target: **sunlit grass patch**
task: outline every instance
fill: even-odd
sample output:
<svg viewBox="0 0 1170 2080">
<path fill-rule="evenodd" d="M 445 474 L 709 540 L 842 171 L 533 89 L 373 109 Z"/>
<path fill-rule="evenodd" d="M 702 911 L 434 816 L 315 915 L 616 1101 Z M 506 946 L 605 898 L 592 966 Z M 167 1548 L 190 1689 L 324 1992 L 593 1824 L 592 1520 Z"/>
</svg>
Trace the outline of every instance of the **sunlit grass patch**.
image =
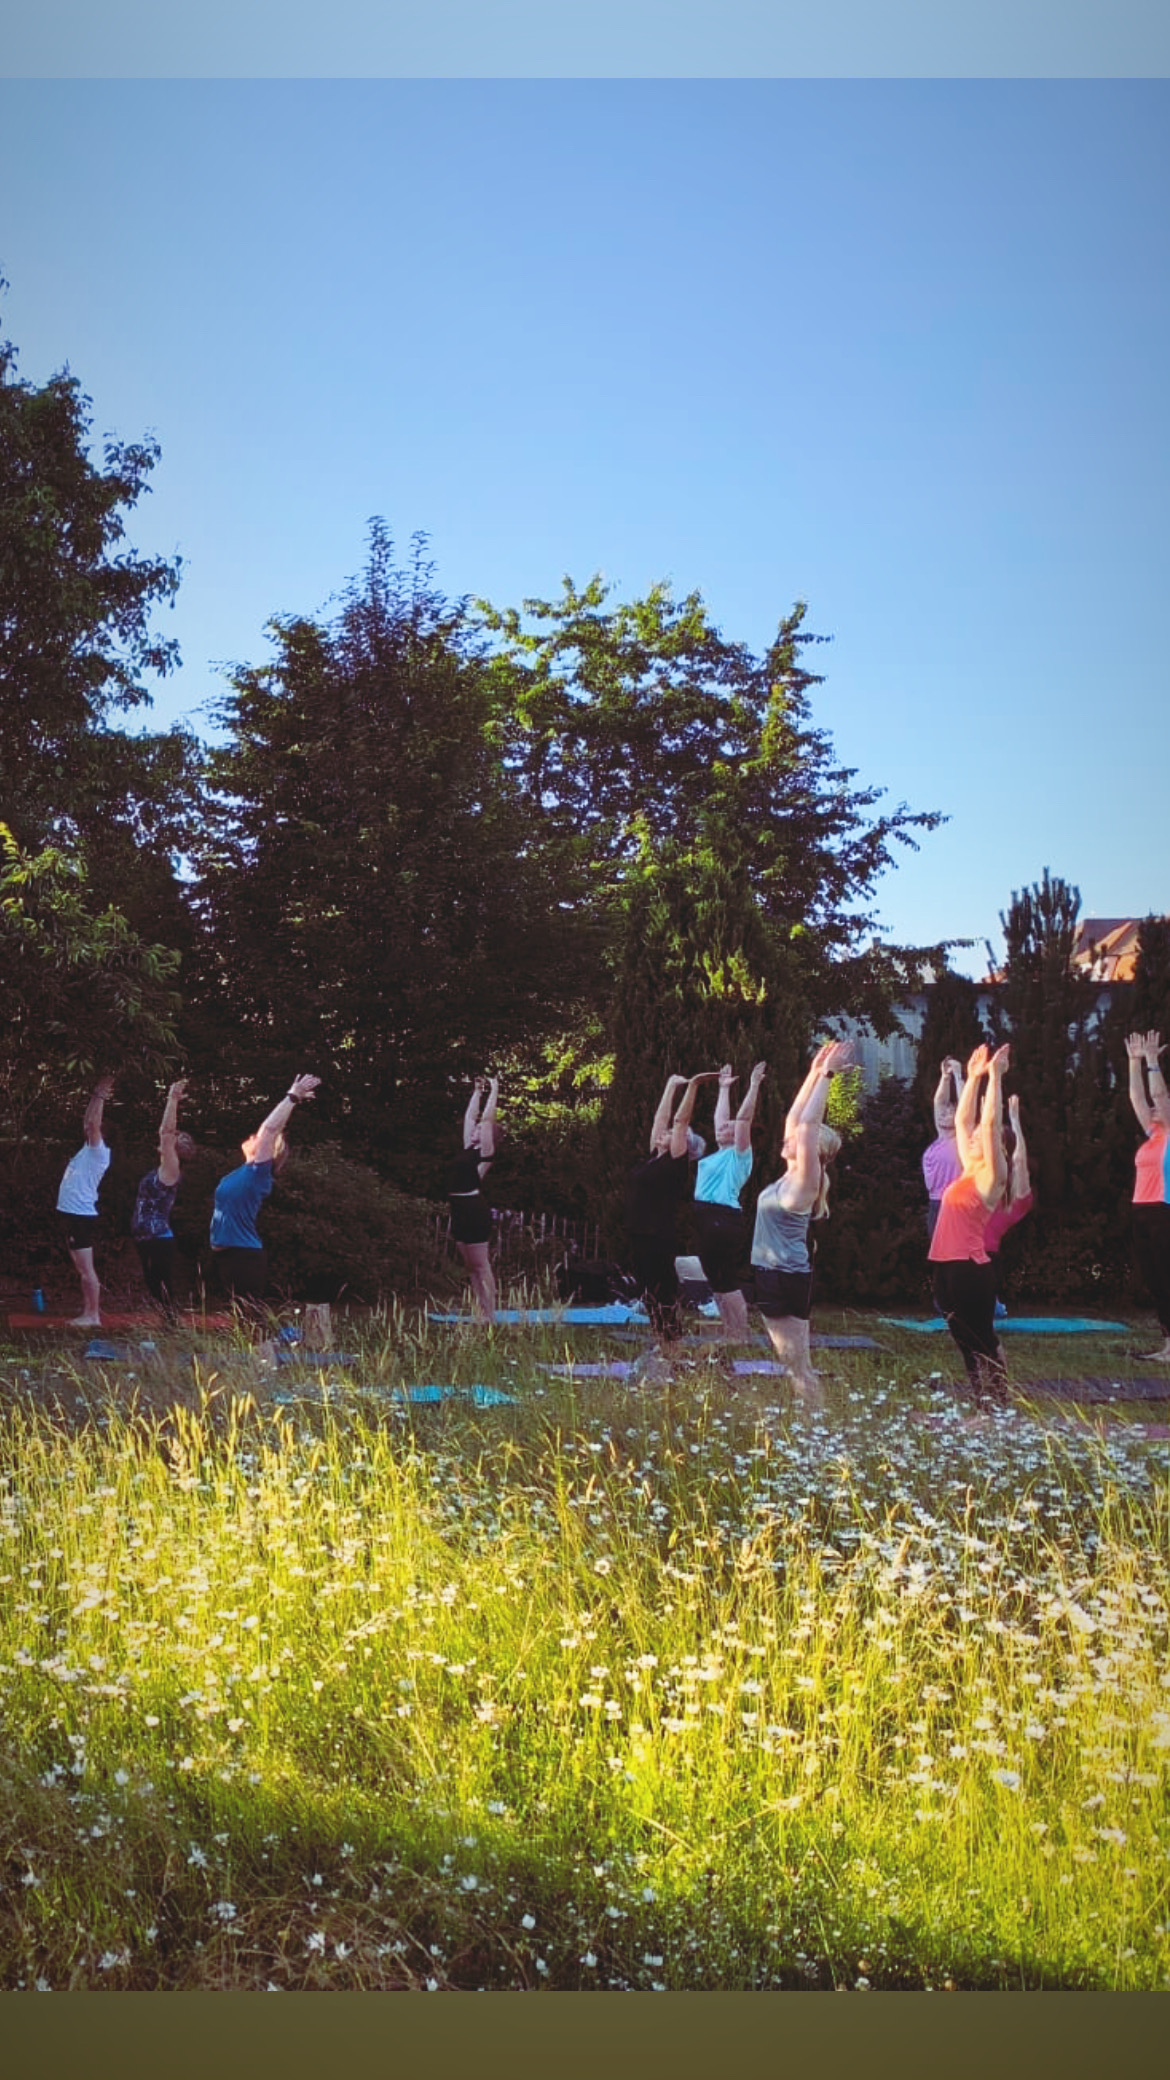
<svg viewBox="0 0 1170 2080">
<path fill-rule="evenodd" d="M 421 1987 L 1160 1986 L 1167 1982 L 1168 1453 L 1133 1428 L 1051 1430 L 1025 1413 L 970 1430 L 942 1402 L 937 1426 L 911 1419 L 935 1404 L 920 1354 L 834 1352 L 825 1410 L 794 1412 L 778 1379 L 728 1382 L 700 1349 L 683 1353 L 660 1389 L 554 1376 L 541 1366 L 614 1345 L 557 1330 L 448 1333 L 398 1309 L 339 1339 L 360 1361 L 344 1375 L 296 1367 L 297 1398 L 283 1406 L 244 1346 L 218 1364 L 163 1350 L 148 1406 L 122 1372 L 76 1374 L 88 1420 L 59 1421 L 12 1379 L 0 1463 L 0 1683 L 4 1700 L 0 1978 L 5 1985 Z M 433 1378 L 507 1387 L 515 1406 L 409 1408 L 393 1390 Z"/>
</svg>

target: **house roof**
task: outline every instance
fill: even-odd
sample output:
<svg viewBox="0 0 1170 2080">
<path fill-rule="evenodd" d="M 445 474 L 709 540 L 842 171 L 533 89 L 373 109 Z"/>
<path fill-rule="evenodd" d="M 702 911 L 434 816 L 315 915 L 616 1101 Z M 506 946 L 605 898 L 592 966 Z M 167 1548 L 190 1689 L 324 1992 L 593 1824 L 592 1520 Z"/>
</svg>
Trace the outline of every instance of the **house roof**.
<svg viewBox="0 0 1170 2080">
<path fill-rule="evenodd" d="M 1141 920 L 1132 918 L 1089 919 L 1081 920 L 1073 953 L 1074 964 L 1088 972 L 1092 979 L 1104 982 L 1129 981 L 1134 978 Z"/>
</svg>

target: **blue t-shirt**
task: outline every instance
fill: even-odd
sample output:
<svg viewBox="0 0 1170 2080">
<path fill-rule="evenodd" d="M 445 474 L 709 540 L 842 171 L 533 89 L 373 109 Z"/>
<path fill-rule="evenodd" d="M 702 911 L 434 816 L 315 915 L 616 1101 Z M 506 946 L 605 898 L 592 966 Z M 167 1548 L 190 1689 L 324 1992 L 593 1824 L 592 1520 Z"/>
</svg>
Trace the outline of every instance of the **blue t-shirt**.
<svg viewBox="0 0 1170 2080">
<path fill-rule="evenodd" d="M 737 1151 L 733 1144 L 702 1159 L 698 1165 L 694 1195 L 696 1202 L 720 1204 L 729 1207 L 738 1207 L 742 1190 L 752 1170 L 753 1159 L 751 1150 Z"/>
<path fill-rule="evenodd" d="M 261 1249 L 263 1245 L 255 1226 L 260 1207 L 274 1186 L 272 1161 L 245 1164 L 225 1176 L 216 1187 L 210 1237 L 212 1248 Z"/>
</svg>

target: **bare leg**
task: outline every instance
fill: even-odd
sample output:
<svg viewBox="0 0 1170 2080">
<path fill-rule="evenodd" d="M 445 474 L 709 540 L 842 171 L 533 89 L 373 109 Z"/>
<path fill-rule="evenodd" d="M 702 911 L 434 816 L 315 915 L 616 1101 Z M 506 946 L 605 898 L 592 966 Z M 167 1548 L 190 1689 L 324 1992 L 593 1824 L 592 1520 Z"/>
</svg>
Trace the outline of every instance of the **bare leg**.
<svg viewBox="0 0 1170 2080">
<path fill-rule="evenodd" d="M 100 1284 L 94 1265 L 93 1251 L 92 1247 L 79 1250 L 70 1248 L 70 1256 L 81 1281 L 82 1293 L 82 1314 L 71 1322 L 71 1326 L 100 1327 Z"/>
<path fill-rule="evenodd" d="M 741 1290 L 736 1290 L 728 1293 L 715 1295 L 721 1318 L 723 1339 L 729 1343 L 746 1342 L 750 1335 L 747 1305 Z"/>
<path fill-rule="evenodd" d="M 792 1376 L 793 1383 L 799 1393 L 810 1399 L 821 1400 L 821 1391 L 818 1375 L 812 1367 L 809 1343 L 809 1324 L 807 1320 L 793 1317 L 775 1318 L 764 1316 L 765 1327 L 778 1357 Z"/>
<path fill-rule="evenodd" d="M 490 1248 L 488 1242 L 468 1243 L 458 1242 L 457 1247 L 468 1269 L 476 1311 L 484 1321 L 494 1322 L 496 1308 L 496 1286 L 490 1263 Z"/>
</svg>

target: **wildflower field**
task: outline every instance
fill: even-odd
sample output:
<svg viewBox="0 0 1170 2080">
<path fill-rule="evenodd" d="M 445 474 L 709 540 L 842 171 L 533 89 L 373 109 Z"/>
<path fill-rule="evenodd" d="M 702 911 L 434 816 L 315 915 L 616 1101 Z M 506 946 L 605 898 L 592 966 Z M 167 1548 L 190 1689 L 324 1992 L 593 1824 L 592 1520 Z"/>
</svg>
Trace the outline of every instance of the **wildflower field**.
<svg viewBox="0 0 1170 2080">
<path fill-rule="evenodd" d="M 737 1377 L 698 1344 L 639 1386 L 553 1367 L 636 1353 L 637 1345 L 565 1328 L 442 1329 L 400 1308 L 341 1324 L 352 1367 L 318 1371 L 306 1360 L 261 1373 L 243 1335 L 159 1331 L 150 1355 L 110 1367 L 9 1342 L 0 1369 L 0 1984 L 6 1989 L 1157 1989 L 1170 1985 L 1170 1659 L 1170 1440 L 1133 1405 L 1081 1411 L 1029 1396 L 1030 1376 L 1137 1371 L 1122 1337 L 1053 1349 L 1017 1339 L 1017 1407 L 974 1427 L 944 1381 L 950 1352 L 859 1317 L 825 1316 L 817 1327 L 871 1331 L 881 1350 L 827 1352 L 824 1407 L 795 1407 L 780 1378 Z M 410 1403 L 403 1389 L 434 1382 L 507 1394 Z"/>
</svg>

